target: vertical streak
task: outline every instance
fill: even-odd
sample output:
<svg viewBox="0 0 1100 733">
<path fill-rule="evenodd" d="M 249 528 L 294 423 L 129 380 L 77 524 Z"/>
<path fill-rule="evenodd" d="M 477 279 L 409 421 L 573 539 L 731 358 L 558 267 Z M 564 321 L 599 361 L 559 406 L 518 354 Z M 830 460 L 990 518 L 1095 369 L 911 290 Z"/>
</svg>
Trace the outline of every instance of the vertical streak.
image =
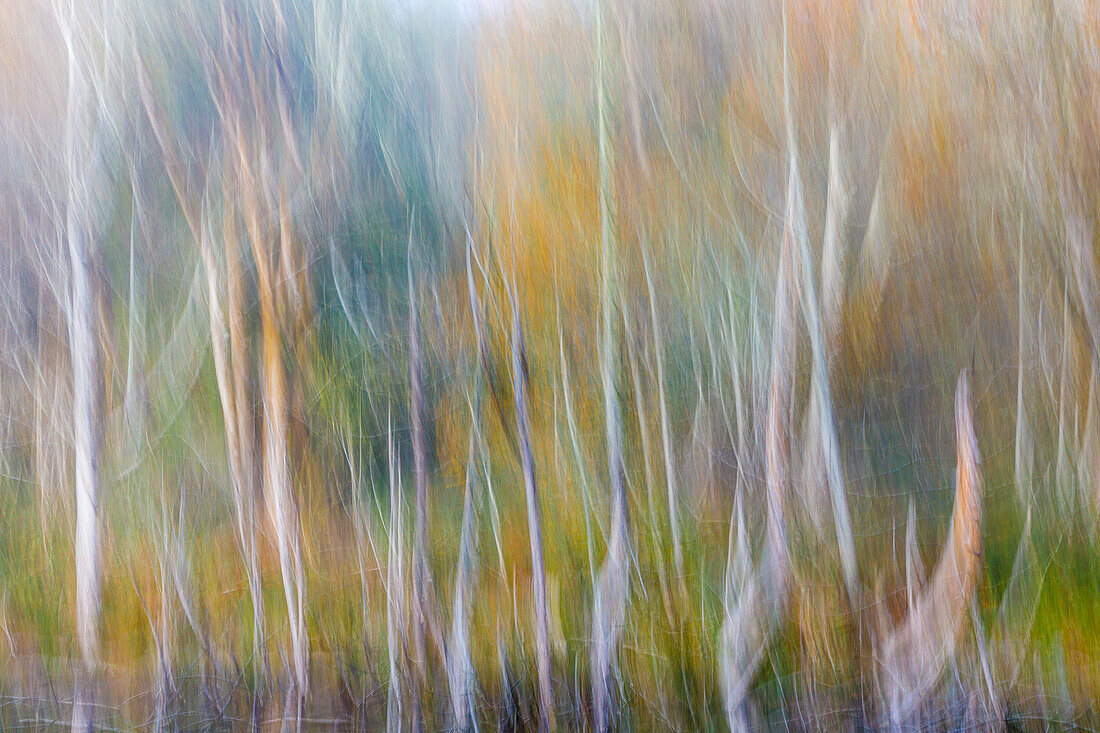
<svg viewBox="0 0 1100 733">
<path fill-rule="evenodd" d="M 408 284 L 409 306 L 408 323 L 409 345 L 410 417 L 412 432 L 415 490 L 413 564 L 414 596 L 413 600 L 414 622 L 413 626 L 414 650 L 419 668 L 418 675 L 422 686 L 426 684 L 428 663 L 426 656 L 425 629 L 427 618 L 428 586 L 430 579 L 427 556 L 427 470 L 426 443 L 424 433 L 424 403 L 420 330 L 418 318 L 418 308 L 410 258 L 408 266 Z"/>
<path fill-rule="evenodd" d="M 76 585 L 76 624 L 83 665 L 84 678 L 78 682 L 72 725 L 74 731 L 92 729 L 93 717 L 90 707 L 90 678 L 98 661 L 101 594 L 98 502 L 100 457 L 102 431 L 100 395 L 101 369 L 94 321 L 98 312 L 98 294 L 94 281 L 94 249 L 88 183 L 91 164 L 91 141 L 86 138 L 95 122 L 91 119 L 88 81 L 83 70 L 86 60 L 80 57 L 75 0 L 67 8 L 67 17 L 59 18 L 68 56 L 68 86 L 64 137 L 69 199 L 66 212 L 66 228 L 71 280 L 71 309 L 68 317 L 73 383 L 74 471 L 76 514 L 74 541 Z M 59 8 L 59 16 L 66 12 Z"/>
<path fill-rule="evenodd" d="M 387 467 L 390 505 L 389 510 L 389 535 L 386 584 L 387 606 L 386 612 L 389 671 L 389 687 L 387 701 L 387 717 L 386 730 L 390 733 L 395 733 L 403 729 L 404 690 L 402 684 L 402 666 L 399 660 L 404 653 L 405 639 L 405 620 L 404 593 L 405 585 L 403 555 L 403 536 L 402 495 L 400 484 L 400 466 L 395 466 L 395 453 L 393 440 L 392 421 L 388 416 L 387 425 Z"/>
<path fill-rule="evenodd" d="M 616 295 L 613 269 L 614 247 L 611 217 L 610 173 L 604 69 L 603 8 L 602 3 L 597 6 L 597 56 L 599 175 L 599 206 L 601 226 L 601 343 L 600 366 L 602 381 L 609 480 L 612 501 L 610 534 L 605 559 L 599 574 L 593 602 L 593 645 L 591 656 L 596 730 L 608 730 L 612 724 L 612 673 L 619 633 L 623 622 L 628 584 L 627 560 L 629 549 L 627 505 L 623 472 L 622 439 L 615 379 L 619 370 L 614 338 L 612 314 Z"/>
<path fill-rule="evenodd" d="M 525 350 L 519 315 L 518 296 L 513 298 L 513 323 L 511 339 L 512 371 L 516 421 L 524 480 L 532 566 L 532 586 L 535 609 L 537 670 L 540 694 L 539 725 L 540 731 L 549 730 L 554 708 L 551 681 L 545 574 L 537 487 L 533 455 L 531 445 L 528 409 L 528 381 Z"/>
</svg>

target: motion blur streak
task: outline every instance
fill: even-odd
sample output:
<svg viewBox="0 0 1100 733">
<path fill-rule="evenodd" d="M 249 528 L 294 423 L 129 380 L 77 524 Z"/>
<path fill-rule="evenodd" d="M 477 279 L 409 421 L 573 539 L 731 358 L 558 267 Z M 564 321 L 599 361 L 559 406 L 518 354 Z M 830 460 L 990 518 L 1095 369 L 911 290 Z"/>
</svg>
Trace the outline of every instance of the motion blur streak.
<svg viewBox="0 0 1100 733">
<path fill-rule="evenodd" d="M 1100 8 L 1094 0 L 899 0 L 443 0 L 4 0 L 0 11 L 0 729 L 715 730 L 1100 729 Z"/>
</svg>

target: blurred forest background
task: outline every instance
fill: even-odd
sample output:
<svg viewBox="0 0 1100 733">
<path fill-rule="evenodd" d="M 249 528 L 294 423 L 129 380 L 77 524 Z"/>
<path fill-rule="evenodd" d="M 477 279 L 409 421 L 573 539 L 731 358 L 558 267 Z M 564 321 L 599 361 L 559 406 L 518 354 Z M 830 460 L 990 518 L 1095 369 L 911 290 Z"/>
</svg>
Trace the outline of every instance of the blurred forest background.
<svg viewBox="0 0 1100 733">
<path fill-rule="evenodd" d="M 1100 206 L 1100 15 L 1094 1 L 750 0 L 396 2 L 391 0 L 5 0 L 0 18 L 0 727 L 451 729 L 1032 729 L 1100 726 L 1100 282 L 1096 227 Z"/>
</svg>

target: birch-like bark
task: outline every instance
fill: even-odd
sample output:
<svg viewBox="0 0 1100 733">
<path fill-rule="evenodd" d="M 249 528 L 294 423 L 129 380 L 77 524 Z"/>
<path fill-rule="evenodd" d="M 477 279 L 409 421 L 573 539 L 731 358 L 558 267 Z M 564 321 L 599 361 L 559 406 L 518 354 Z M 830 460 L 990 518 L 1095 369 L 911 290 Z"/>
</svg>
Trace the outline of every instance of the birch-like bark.
<svg viewBox="0 0 1100 733">
<path fill-rule="evenodd" d="M 253 369 L 245 323 L 243 286 L 244 276 L 241 265 L 241 253 L 233 218 L 228 218 L 225 223 L 226 265 L 226 300 L 231 381 L 228 387 L 233 405 L 233 420 L 237 421 L 233 433 L 237 455 L 236 459 L 239 484 L 236 488 L 239 514 L 238 523 L 247 567 L 246 571 L 253 608 L 253 638 L 254 650 L 259 652 L 264 676 L 271 676 L 266 640 L 266 616 L 261 573 L 257 549 L 257 471 L 255 422 L 252 403 L 251 376 Z"/>
<path fill-rule="evenodd" d="M 308 690 L 308 640 L 304 616 L 305 594 L 299 513 L 291 479 L 288 445 L 288 389 L 283 353 L 283 342 L 277 310 L 279 283 L 276 279 L 277 268 L 274 264 L 272 244 L 264 240 L 257 218 L 257 203 L 251 177 L 245 174 L 242 188 L 252 194 L 245 214 L 257 269 L 261 324 L 261 354 L 263 417 L 263 478 L 269 513 L 275 533 L 291 638 L 292 682 L 300 700 Z M 289 220 L 280 210 L 279 246 L 290 246 Z"/>
<path fill-rule="evenodd" d="M 475 708 L 475 674 L 469 646 L 469 621 L 477 559 L 476 492 L 477 472 L 475 458 L 475 450 L 478 440 L 476 426 L 472 426 L 471 431 L 466 471 L 459 552 L 454 587 L 452 626 L 448 646 L 447 673 L 452 705 L 453 728 L 459 730 L 471 730 L 476 728 Z"/>
<path fill-rule="evenodd" d="M 859 589 L 858 568 L 833 402 L 827 352 L 827 327 L 823 322 L 813 273 L 797 157 L 793 120 L 788 108 L 788 145 L 791 151 L 791 190 L 793 194 L 793 231 L 799 250 L 801 265 L 803 311 L 806 315 L 811 346 L 812 364 L 811 386 L 813 403 L 810 412 L 818 418 L 817 425 L 806 426 L 816 433 L 833 512 L 835 531 L 848 598 L 852 608 L 858 607 Z M 834 230 L 839 197 L 830 189 L 827 207 L 826 242 L 839 238 Z M 833 170 L 840 163 L 836 158 L 839 153 L 834 128 L 830 148 L 830 186 L 836 185 L 840 175 Z"/>
<path fill-rule="evenodd" d="M 468 460 L 466 470 L 459 554 L 454 583 L 452 624 L 447 650 L 447 674 L 450 690 L 453 726 L 460 730 L 476 729 L 475 704 L 476 677 L 470 651 L 470 611 L 478 560 L 477 492 L 478 471 L 475 459 L 477 448 L 482 445 L 480 430 L 482 399 L 486 383 L 486 376 L 483 372 L 476 380 L 475 397 L 472 402 Z M 473 238 L 468 234 L 466 244 L 466 269 L 468 296 L 477 347 L 477 371 L 487 360 L 487 345 L 482 326 L 481 306 L 473 276 L 472 260 Z"/>
<path fill-rule="evenodd" d="M 603 54 L 603 8 L 600 4 L 597 17 L 598 91 L 599 206 L 601 225 L 601 346 L 600 365 L 604 407 L 608 473 L 611 498 L 611 528 L 605 558 L 597 579 L 593 603 L 591 666 L 596 730 L 611 729 L 613 713 L 613 679 L 619 634 L 624 622 L 629 582 L 629 535 L 627 501 L 623 471 L 622 437 L 615 381 L 619 370 L 613 325 L 613 311 L 615 307 L 614 247 L 611 217 L 610 170 Z"/>
<path fill-rule="evenodd" d="M 428 663 L 425 639 L 428 620 L 428 587 L 431 582 L 427 556 L 427 453 L 425 433 L 424 399 L 418 307 L 414 287 L 410 260 L 408 275 L 409 308 L 408 321 L 409 351 L 410 405 L 415 491 L 414 503 L 413 574 L 413 638 L 417 669 L 417 678 L 420 688 L 414 694 L 418 697 L 422 695 L 428 679 Z M 419 720 L 415 722 L 419 728 L 424 722 Z"/>
<path fill-rule="evenodd" d="M 539 690 L 539 731 L 549 730 L 554 710 L 551 675 L 545 569 L 543 555 L 541 525 L 534 460 L 531 444 L 528 408 L 528 392 L 529 386 L 525 348 L 519 313 L 518 295 L 513 292 L 513 320 L 511 338 L 511 354 L 515 417 L 517 428 L 524 481 L 532 568 L 532 584 L 536 630 L 536 662 Z"/>
<path fill-rule="evenodd" d="M 95 271 L 97 240 L 91 186 L 98 125 L 92 97 L 91 63 L 82 35 L 90 29 L 82 26 L 76 1 L 57 9 L 68 60 L 68 87 L 64 139 L 68 194 L 65 227 L 70 270 L 71 299 L 68 324 L 73 383 L 74 484 L 76 513 L 74 547 L 76 586 L 76 627 L 82 662 L 72 721 L 73 731 L 92 729 L 93 723 L 91 704 L 91 678 L 98 663 L 101 596 L 99 495 L 100 489 L 100 457 L 102 441 L 101 367 L 96 324 L 99 308 Z"/>
<path fill-rule="evenodd" d="M 647 258 L 645 244 L 642 248 L 642 257 L 646 280 L 649 310 L 653 331 L 653 341 L 661 425 L 662 452 L 664 468 L 668 510 L 668 516 L 675 568 L 682 587 L 683 569 L 683 557 L 680 534 L 678 500 L 675 476 L 674 457 L 671 441 L 671 430 L 665 384 L 664 354 L 661 327 L 657 314 L 653 281 Z"/>
<path fill-rule="evenodd" d="M 77 630 L 85 671 L 90 673 L 98 661 L 101 581 L 100 576 L 100 520 L 98 514 L 100 482 L 99 470 L 102 435 L 100 396 L 101 367 L 95 330 L 95 316 L 98 311 L 91 238 L 85 221 L 70 211 L 68 225 L 69 250 L 72 278 L 72 311 L 70 325 L 73 376 L 74 456 L 76 506 L 75 547 L 77 598 Z M 74 714 L 74 730 L 83 727 L 77 725 L 78 716 Z"/>
<path fill-rule="evenodd" d="M 400 466 L 396 465 L 392 421 L 388 419 L 387 428 L 387 468 L 390 497 L 389 518 L 389 534 L 387 560 L 386 585 L 387 607 L 386 611 L 388 648 L 389 680 L 386 731 L 394 733 L 403 729 L 405 701 L 403 684 L 406 628 L 404 548 L 402 506 L 403 500 L 400 479 Z"/>
</svg>

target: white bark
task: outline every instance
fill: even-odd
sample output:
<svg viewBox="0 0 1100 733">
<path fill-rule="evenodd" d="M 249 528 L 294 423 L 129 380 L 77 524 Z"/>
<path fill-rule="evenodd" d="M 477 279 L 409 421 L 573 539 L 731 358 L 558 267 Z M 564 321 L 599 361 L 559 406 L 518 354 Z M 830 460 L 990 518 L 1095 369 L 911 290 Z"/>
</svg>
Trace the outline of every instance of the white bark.
<svg viewBox="0 0 1100 733">
<path fill-rule="evenodd" d="M 94 205 L 90 183 L 94 171 L 96 139 L 100 129 L 92 96 L 89 58 L 82 35 L 89 30 L 78 16 L 78 6 L 74 1 L 66 8 L 59 8 L 57 13 L 68 55 L 68 88 L 65 125 L 65 152 L 68 192 L 65 228 L 71 279 L 69 331 L 73 384 L 74 481 L 76 514 L 74 548 L 76 583 L 76 627 L 83 667 L 78 684 L 72 722 L 74 731 L 91 728 L 90 681 L 98 661 L 101 594 L 100 561 L 99 474 L 102 439 L 101 372 L 97 335 L 98 293 L 95 282 L 95 254 L 97 246 Z"/>
</svg>

